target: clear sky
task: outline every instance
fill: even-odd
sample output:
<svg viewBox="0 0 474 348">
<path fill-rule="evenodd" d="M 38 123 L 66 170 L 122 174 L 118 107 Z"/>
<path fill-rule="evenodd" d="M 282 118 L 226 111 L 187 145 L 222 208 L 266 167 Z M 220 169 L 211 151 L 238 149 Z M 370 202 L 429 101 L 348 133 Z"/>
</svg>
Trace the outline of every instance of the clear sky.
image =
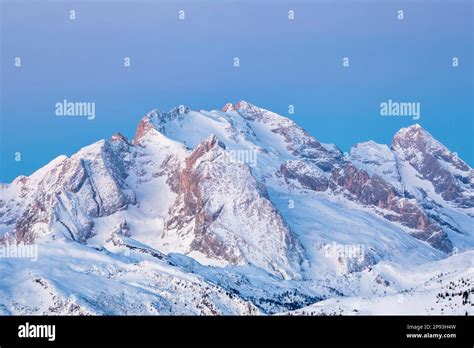
<svg viewBox="0 0 474 348">
<path fill-rule="evenodd" d="M 226 103 L 244 100 L 292 118 L 320 141 L 335 143 L 345 152 L 355 143 L 370 140 L 388 144 L 398 128 L 418 123 L 472 166 L 474 162 L 473 1 L 250 1 L 23 1 L 1 0 L 1 66 L 0 181 L 9 182 L 19 174 L 28 175 L 60 154 L 71 155 L 82 147 L 119 131 L 132 137 L 140 117 L 153 108 L 167 110 L 181 104 L 197 109 L 219 109 Z M 63 100 L 96 102 L 96 119 L 62 117 L 55 116 L 55 104 Z M 389 100 L 421 103 L 421 118 L 416 121 L 408 117 L 380 117 L 380 103 Z M 131 68 L 123 67 L 123 57 L 131 57 Z M 288 104 L 295 104 L 295 115 L 288 115 Z M 177 12 L 185 9 L 186 19 L 180 22 Z M 350 67 L 342 67 L 342 57 L 349 57 Z M 14 67 L 15 57 L 21 57 L 22 68 Z M 240 68 L 233 67 L 233 57 L 240 57 Z M 459 57 L 459 67 L 452 68 L 452 57 Z M 404 20 L 397 20 L 398 9 L 404 9 Z M 69 20 L 70 9 L 76 10 L 76 20 Z M 289 9 L 295 10 L 295 20 L 288 20 Z M 15 162 L 15 152 L 21 152 L 22 160 Z"/>
</svg>

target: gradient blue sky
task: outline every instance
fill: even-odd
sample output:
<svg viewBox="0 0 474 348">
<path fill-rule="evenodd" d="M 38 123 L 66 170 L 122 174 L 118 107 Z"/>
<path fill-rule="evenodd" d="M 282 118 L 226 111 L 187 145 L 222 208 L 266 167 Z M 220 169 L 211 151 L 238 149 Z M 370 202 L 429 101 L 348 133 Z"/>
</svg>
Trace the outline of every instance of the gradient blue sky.
<svg viewBox="0 0 474 348">
<path fill-rule="evenodd" d="M 357 142 L 370 140 L 388 144 L 399 128 L 418 122 L 442 142 L 472 166 L 474 159 L 473 1 L 128 1 L 17 1 L 1 0 L 1 135 L 0 181 L 8 182 L 20 174 L 28 175 L 60 154 L 70 155 L 82 147 L 119 131 L 132 137 L 140 117 L 153 108 L 168 110 L 182 103 L 194 109 L 218 109 L 228 102 L 236 102 L 242 99 L 292 118 L 320 141 L 336 143 L 344 152 Z M 379 104 L 387 99 L 421 102 L 421 118 L 417 122 L 408 117 L 388 118 L 379 116 Z M 90 122 L 85 118 L 60 118 L 55 116 L 55 103 L 63 100 L 96 102 L 96 119 Z M 125 56 L 131 57 L 133 67 L 125 69 L 122 63 Z M 453 69 L 450 62 L 453 56 L 459 57 L 460 67 Z M 398 8 L 405 10 L 405 20 L 399 21 L 396 17 Z M 16 56 L 22 57 L 22 68 L 16 69 L 13 63 Z M 290 22 L 287 17 L 289 8 L 296 11 L 296 19 Z M 70 21 L 67 14 L 70 9 L 76 10 L 77 20 Z M 344 56 L 350 57 L 350 69 L 341 67 Z M 178 21 L 179 9 L 186 10 L 186 21 Z M 233 59 L 240 56 L 241 68 L 233 68 Z M 22 162 L 15 162 L 13 154 L 18 151 L 22 153 Z M 295 105 L 295 115 L 287 115 L 289 103 Z"/>
</svg>

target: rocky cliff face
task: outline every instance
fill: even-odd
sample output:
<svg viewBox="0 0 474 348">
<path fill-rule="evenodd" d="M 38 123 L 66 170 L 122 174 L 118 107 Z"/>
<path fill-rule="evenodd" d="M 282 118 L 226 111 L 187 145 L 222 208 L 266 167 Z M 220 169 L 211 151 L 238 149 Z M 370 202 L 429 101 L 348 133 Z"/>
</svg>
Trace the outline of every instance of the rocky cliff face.
<svg viewBox="0 0 474 348">
<path fill-rule="evenodd" d="M 375 208 L 381 208 L 374 211 L 391 221 L 397 222 L 409 228 L 411 233 L 414 237 L 427 242 L 434 247 L 445 252 L 451 252 L 453 247 L 446 234 L 438 223 L 426 215 L 415 199 L 409 199 L 402 196 L 392 185 L 377 174 L 369 175 L 364 169 L 358 169 L 352 164 L 346 164 L 339 168 L 334 170 L 329 178 L 315 168 L 304 162 L 292 160 L 282 164 L 276 175 L 282 176 L 287 184 L 297 183 L 302 188 L 314 191 L 325 191 L 329 188 L 331 192 L 343 194 L 349 199 L 365 206 L 371 206 Z"/>
<path fill-rule="evenodd" d="M 396 221 L 413 230 L 410 232 L 417 238 L 430 243 L 433 247 L 446 252 L 452 251 L 452 245 L 446 234 L 436 222 L 426 216 L 422 209 L 418 206 L 416 200 L 401 197 L 394 187 L 377 174 L 370 177 L 366 171 L 362 169 L 356 169 L 354 165 L 350 164 L 341 169 L 333 171 L 332 178 L 333 188 L 340 187 L 350 194 L 350 198 L 362 204 L 382 208 L 378 213 L 391 221 Z"/>
<path fill-rule="evenodd" d="M 286 183 L 290 185 L 295 182 L 296 182 L 303 188 L 315 191 L 326 191 L 329 186 L 329 181 L 327 177 L 322 173 L 320 169 L 309 164 L 303 161 L 297 160 L 289 160 L 282 163 L 277 173 L 277 175 L 284 177 Z"/>
<path fill-rule="evenodd" d="M 463 208 L 470 208 L 474 207 L 474 196 L 472 191 L 474 187 L 474 171 L 455 154 L 451 152 L 444 146 L 433 138 L 428 132 L 418 125 L 400 130 L 394 137 L 392 143 L 392 147 L 400 161 L 406 162 L 417 171 L 422 178 L 427 180 L 433 185 L 435 192 L 441 195 L 444 200 L 454 203 Z"/>
<path fill-rule="evenodd" d="M 451 252 L 453 245 L 446 232 L 455 232 L 469 239 L 471 231 L 466 230 L 472 218 L 466 210 L 473 207 L 473 169 L 417 125 L 399 131 L 394 137 L 391 147 L 370 142 L 356 145 L 346 159 L 335 145 L 322 144 L 289 119 L 241 100 L 238 104 L 228 104 L 220 111 L 193 111 L 183 105 L 168 112 L 154 110 L 141 118 L 132 142 L 119 132 L 107 141 L 101 141 L 82 149 L 70 158 L 61 156 L 29 177 L 20 177 L 0 190 L 0 239 L 29 244 L 53 232 L 83 243 L 102 230 L 97 222 L 118 214 L 120 219 L 107 229 L 133 237 L 134 233 L 158 235 L 166 250 L 195 255 L 229 265 L 254 264 L 284 278 L 299 277 L 301 263 L 306 258 L 298 233 L 309 234 L 312 226 L 303 229 L 295 220 L 296 212 L 282 207 L 278 192 L 288 190 L 292 192 L 309 191 L 354 202 L 363 211 L 369 210 L 393 224 L 394 228 L 401 226 L 412 236 L 444 252 Z M 127 212 L 132 205 L 143 215 L 142 222 L 118 212 Z M 268 180 L 274 176 L 282 180 L 276 187 Z M 433 192 L 425 185 L 415 180 L 432 185 Z M 456 214 L 468 214 L 460 220 Z M 340 206 L 342 217 L 346 208 Z M 246 155 L 242 159 L 235 153 Z"/>
<path fill-rule="evenodd" d="M 410 226 L 418 226 L 416 234 L 425 239 L 432 232 L 430 239 L 442 250 L 447 251 L 452 250 L 445 233 L 454 233 L 463 239 L 471 235 L 470 229 L 467 222 L 459 219 L 458 211 L 463 211 L 467 216 L 471 216 L 473 192 L 472 188 L 473 172 L 471 168 L 457 156 L 436 140 L 425 130 L 420 125 L 414 125 L 396 132 L 390 147 L 372 142 L 357 144 L 351 151 L 351 161 L 355 165 L 373 175 L 377 174 L 394 187 L 399 196 L 406 199 L 399 202 L 409 201 L 417 205 L 416 214 L 404 213 L 404 218 Z"/>
<path fill-rule="evenodd" d="M 231 264 L 254 264 L 285 278 L 297 277 L 303 257 L 302 250 L 279 213 L 269 200 L 261 194 L 260 190 L 248 167 L 234 159 L 225 149 L 225 145 L 215 136 L 210 136 L 195 148 L 185 161 L 185 166 L 178 175 L 179 180 L 175 190 L 178 195 L 169 212 L 169 216 L 164 229 L 164 237 L 170 234 L 175 234 L 185 239 L 191 234 L 191 241 L 187 252 L 197 251 L 212 259 L 223 260 Z"/>
<path fill-rule="evenodd" d="M 28 180 L 15 184 L 21 185 L 21 189 L 28 186 L 33 186 L 20 215 L 15 222 L 13 230 L 14 237 L 18 243 L 32 243 L 39 237 L 54 229 L 61 231 L 74 240 L 84 242 L 93 235 L 93 219 L 112 214 L 117 211 L 126 209 L 129 204 L 134 204 L 136 199 L 133 191 L 128 188 L 124 181 L 126 177 L 126 164 L 117 150 L 122 150 L 128 146 L 124 139 L 116 137 L 111 142 L 101 141 L 83 149 L 70 158 L 62 157 L 57 159 L 43 171 L 35 174 Z"/>
<path fill-rule="evenodd" d="M 280 136 L 283 140 L 285 147 L 291 155 L 301 158 L 316 165 L 325 171 L 330 171 L 342 157 L 341 153 L 335 155 L 326 149 L 322 144 L 291 120 L 267 110 L 255 106 L 244 101 L 241 101 L 231 108 L 229 106 L 223 108 L 231 111 L 235 110 L 239 115 L 249 122 L 257 124 L 265 124 L 271 132 Z"/>
</svg>

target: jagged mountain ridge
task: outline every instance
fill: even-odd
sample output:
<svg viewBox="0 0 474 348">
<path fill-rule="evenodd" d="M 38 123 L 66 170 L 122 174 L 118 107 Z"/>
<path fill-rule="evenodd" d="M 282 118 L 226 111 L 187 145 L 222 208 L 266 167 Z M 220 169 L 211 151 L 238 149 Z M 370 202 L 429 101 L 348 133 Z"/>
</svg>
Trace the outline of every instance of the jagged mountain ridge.
<svg viewBox="0 0 474 348">
<path fill-rule="evenodd" d="M 344 274 L 359 272 L 383 261 L 421 263 L 444 258 L 454 250 L 468 250 L 474 246 L 472 235 L 472 169 L 416 125 L 396 133 L 391 148 L 373 143 L 359 144 L 352 149 L 349 158 L 344 158 L 338 147 L 320 143 L 292 121 L 269 111 L 243 101 L 234 105 L 228 104 L 220 111 L 193 111 L 183 105 L 168 112 L 155 110 L 144 116 L 138 125 L 134 139 L 129 140 L 120 133 L 82 149 L 70 158 L 61 156 L 29 177 L 20 177 L 0 192 L 0 234 L 4 243 L 47 243 L 64 238 L 100 248 L 109 247 L 117 235 L 124 235 L 167 255 L 175 253 L 184 254 L 206 266 L 232 267 L 237 266 L 256 267 L 273 276 L 286 280 L 315 279 L 329 273 Z M 323 250 L 332 243 L 364 246 L 363 255 L 326 257 Z M 309 292 L 308 299 L 320 295 Z M 432 167 L 442 176 L 432 174 Z"/>
<path fill-rule="evenodd" d="M 155 110 L 146 115 L 138 125 L 135 138 L 132 143 L 120 134 L 114 135 L 110 141 L 102 141 L 82 151 L 70 159 L 62 157 L 57 159 L 57 163 L 47 175 L 48 180 L 42 180 L 37 186 L 48 194 L 40 201 L 34 198 L 17 222 L 13 231 L 17 239 L 28 242 L 33 241 L 34 225 L 41 223 L 52 224 L 54 214 L 58 215 L 58 207 L 72 206 L 70 194 L 59 194 L 60 190 L 75 194 L 74 214 L 70 214 L 65 218 L 74 220 L 67 224 L 56 216 L 56 220 L 67 230 L 71 237 L 83 241 L 91 235 L 93 227 L 90 219 L 113 213 L 135 203 L 134 193 L 124 181 L 130 161 L 125 158 L 130 152 L 131 147 L 139 146 L 142 137 L 152 130 L 193 148 L 206 138 L 198 135 L 190 139 L 186 126 L 204 120 L 203 124 L 209 128 L 208 135 L 218 133 L 228 148 L 241 148 L 267 157 L 276 162 L 271 156 L 286 159 L 280 163 L 278 172 L 260 165 L 251 172 L 263 184 L 267 175 L 282 174 L 286 181 L 295 180 L 310 190 L 325 191 L 329 188 L 336 191 L 342 188 L 349 197 L 363 204 L 387 209 L 396 214 L 384 214 L 390 219 L 401 222 L 411 229 L 425 232 L 424 240 L 428 240 L 436 233 L 439 249 L 449 252 L 452 247 L 439 226 L 433 221 L 412 201 L 404 198 L 405 192 L 400 192 L 400 173 L 398 179 L 367 169 L 367 162 L 353 161 L 358 167 L 343 159 L 340 153 L 331 152 L 292 121 L 243 101 L 234 105 L 228 104 L 223 108 L 224 112 L 195 112 L 183 106 L 174 109 L 167 113 Z M 393 152 L 434 186 L 434 191 L 442 196 L 445 201 L 458 203 L 462 208 L 472 208 L 472 169 L 433 139 L 426 131 L 422 131 L 431 147 L 424 145 L 415 134 L 423 129 L 417 125 L 396 133 L 392 146 Z M 454 175 L 437 162 L 435 173 L 429 172 L 429 166 L 435 156 L 454 165 L 457 171 Z M 407 205 L 410 210 L 411 220 L 403 220 L 403 210 Z M 316 166 L 312 175 L 301 174 L 297 169 L 303 166 L 307 171 Z M 423 155 L 423 159 L 416 162 L 413 148 Z M 30 180 L 24 176 L 13 183 Z M 97 172 L 97 183 L 90 177 Z M 270 132 L 263 133 L 265 125 L 270 128 Z M 294 170 L 286 170 L 291 163 Z M 225 123 L 216 127 L 213 123 Z M 428 148 L 434 149 L 432 155 Z M 100 194 L 102 188 L 107 192 Z M 274 148 L 275 143 L 281 148 Z M 323 173 L 330 173 L 329 178 Z M 44 215 L 49 210 L 53 213 Z"/>
</svg>

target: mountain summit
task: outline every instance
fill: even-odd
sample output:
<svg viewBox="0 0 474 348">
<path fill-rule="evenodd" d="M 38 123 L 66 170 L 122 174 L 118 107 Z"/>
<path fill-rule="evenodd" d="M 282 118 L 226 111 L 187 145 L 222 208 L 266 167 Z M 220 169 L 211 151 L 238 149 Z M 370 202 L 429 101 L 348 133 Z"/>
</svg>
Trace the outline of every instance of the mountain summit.
<svg viewBox="0 0 474 348">
<path fill-rule="evenodd" d="M 386 280 L 388 263 L 407 270 L 453 259 L 463 277 L 463 258 L 453 254 L 468 253 L 474 246 L 474 170 L 417 124 L 396 133 L 390 146 L 370 141 L 354 145 L 347 157 L 333 144 L 322 144 L 292 120 L 244 101 L 226 104 L 221 110 L 196 111 L 181 105 L 167 112 L 152 110 L 139 121 L 134 138 L 130 141 L 120 133 L 83 148 L 71 157 L 60 156 L 28 177 L 20 177 L 0 189 L 0 243 L 6 246 L 39 245 L 47 256 L 30 274 L 42 284 L 35 293 L 53 293 L 61 299 L 56 312 L 96 313 L 104 310 L 100 300 L 70 286 L 69 272 L 93 286 L 117 289 L 118 293 L 106 295 L 117 307 L 116 313 L 131 313 L 134 296 L 122 299 L 120 294 L 137 287 L 148 305 L 140 313 L 237 314 L 275 313 L 306 307 L 331 297 L 375 295 L 385 292 L 397 293 L 403 286 L 396 279 Z M 52 267 L 62 270 L 60 278 L 48 271 Z M 352 289 L 372 288 L 374 293 L 365 294 Z M 19 262 L 10 261 L 12 269 L 21 269 Z M 11 313 L 25 313 L 15 306 Z M 360 286 L 362 281 L 370 281 L 370 286 Z M 137 282 L 129 283 L 130 277 L 137 277 Z M 42 310 L 48 314 L 50 303 Z"/>
</svg>

